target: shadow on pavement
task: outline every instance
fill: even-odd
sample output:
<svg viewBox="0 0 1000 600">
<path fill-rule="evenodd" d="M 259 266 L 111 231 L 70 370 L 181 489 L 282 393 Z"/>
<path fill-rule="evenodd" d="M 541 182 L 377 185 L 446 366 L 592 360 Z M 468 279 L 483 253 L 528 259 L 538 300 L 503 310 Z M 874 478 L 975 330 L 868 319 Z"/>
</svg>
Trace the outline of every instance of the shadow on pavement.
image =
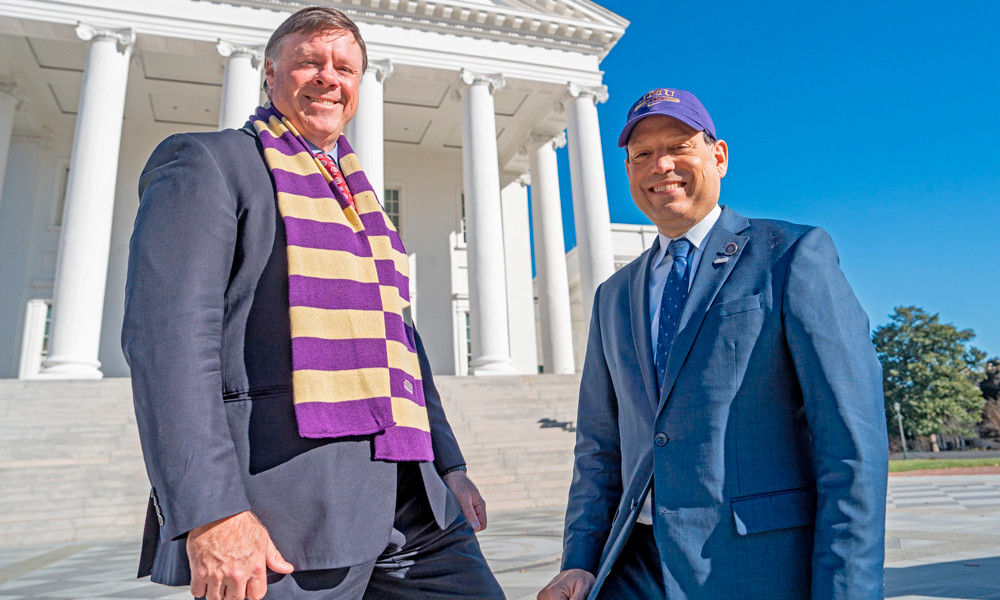
<svg viewBox="0 0 1000 600">
<path fill-rule="evenodd" d="M 885 599 L 909 596 L 923 596 L 931 598 L 943 598 L 969 600 L 994 600 L 1000 597 L 1000 557 L 986 557 L 986 558 L 916 565 L 904 567 L 889 567 L 885 569 L 886 590 Z"/>
</svg>

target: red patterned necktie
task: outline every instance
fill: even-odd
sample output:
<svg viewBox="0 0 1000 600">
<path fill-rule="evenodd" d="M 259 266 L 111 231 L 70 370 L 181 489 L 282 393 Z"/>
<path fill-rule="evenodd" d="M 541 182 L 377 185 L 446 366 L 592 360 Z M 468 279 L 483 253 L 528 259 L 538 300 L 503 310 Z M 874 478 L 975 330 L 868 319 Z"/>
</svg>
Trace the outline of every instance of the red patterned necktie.
<svg viewBox="0 0 1000 600">
<path fill-rule="evenodd" d="M 320 151 L 314 154 L 321 164 L 324 166 L 334 182 L 353 207 L 354 201 L 353 196 L 341 172 L 333 160 L 325 153 Z"/>
</svg>

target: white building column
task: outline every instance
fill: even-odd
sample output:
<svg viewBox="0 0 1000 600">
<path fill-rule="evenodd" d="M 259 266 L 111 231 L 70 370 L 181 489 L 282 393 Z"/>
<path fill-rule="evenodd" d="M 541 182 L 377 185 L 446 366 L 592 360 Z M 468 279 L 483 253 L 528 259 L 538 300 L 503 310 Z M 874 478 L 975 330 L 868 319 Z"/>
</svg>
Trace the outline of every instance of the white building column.
<svg viewBox="0 0 1000 600">
<path fill-rule="evenodd" d="M 102 377 L 98 355 L 110 245 L 115 190 L 129 61 L 135 37 L 132 30 L 102 30 L 82 24 L 75 29 L 79 39 L 90 42 L 85 66 L 76 123 L 54 286 L 49 352 L 40 376 L 67 379 L 96 379 Z"/>
<path fill-rule="evenodd" d="M 2 202 L 2 191 L 9 153 L 16 110 L 22 100 L 15 83 L 3 82 L 0 86 L 0 202 Z"/>
<path fill-rule="evenodd" d="M 508 374 L 513 372 L 509 349 L 506 282 L 496 127 L 493 92 L 505 84 L 500 74 L 483 75 L 462 68 L 462 112 L 463 172 L 466 213 L 472 357 L 469 370 L 476 375 Z"/>
<path fill-rule="evenodd" d="M 219 129 L 240 129 L 260 103 L 261 87 L 261 67 L 263 60 L 263 48 L 242 46 L 219 40 L 216 49 L 220 56 L 226 59 L 219 116 Z"/>
<path fill-rule="evenodd" d="M 567 87 L 570 98 L 568 102 L 568 125 L 569 151 L 575 226 L 579 262 L 585 331 L 589 330 L 594 294 L 597 287 L 614 272 L 613 251 L 610 226 L 610 219 L 600 134 L 596 104 L 605 102 L 608 96 L 606 86 L 586 88 L 570 83 Z"/>
<path fill-rule="evenodd" d="M 381 202 L 384 197 L 384 81 L 392 75 L 393 69 L 391 61 L 387 60 L 370 60 L 360 87 L 360 106 L 354 118 L 348 123 L 345 133 L 363 168 L 366 176 Z"/>
<path fill-rule="evenodd" d="M 515 374 L 537 375 L 540 363 L 537 330 L 535 299 L 532 277 L 531 237 L 528 187 L 530 178 L 527 173 L 506 172 L 501 174 L 501 205 L 506 277 L 508 335 L 512 369 Z"/>
<path fill-rule="evenodd" d="M 532 134 L 529 152 L 536 273 L 540 320 L 543 364 L 545 373 L 558 374 L 574 373 L 573 345 L 570 300 L 563 230 L 556 149 L 566 144 L 565 135 L 561 134 L 557 136 Z"/>
</svg>

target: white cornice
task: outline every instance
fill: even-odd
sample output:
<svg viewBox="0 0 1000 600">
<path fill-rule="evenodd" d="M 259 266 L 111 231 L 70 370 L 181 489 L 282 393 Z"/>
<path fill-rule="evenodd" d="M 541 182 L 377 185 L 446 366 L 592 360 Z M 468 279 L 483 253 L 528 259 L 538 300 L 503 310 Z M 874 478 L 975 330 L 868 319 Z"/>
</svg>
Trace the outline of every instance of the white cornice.
<svg viewBox="0 0 1000 600">
<path fill-rule="evenodd" d="M 453 35 L 468 36 L 596 54 L 603 59 L 623 34 L 629 22 L 594 3 L 583 0 L 533 0 L 505 3 L 517 6 L 478 3 L 460 0 L 429 1 L 425 0 L 347 0 L 319 2 L 315 0 L 202 0 L 210 3 L 284 11 L 293 11 L 306 6 L 324 4 L 339 8 L 358 22 L 410 28 Z M 562 13 L 545 8 L 549 6 L 563 8 Z"/>
<path fill-rule="evenodd" d="M 210 42 L 214 45 L 221 38 L 236 44 L 255 45 L 267 40 L 270 34 L 283 18 L 281 12 L 254 11 L 253 19 L 246 15 L 237 20 L 227 18 L 233 9 L 252 10 L 232 3 L 227 7 L 219 3 L 194 0 L 195 4 L 217 5 L 214 10 L 198 11 L 178 11 L 177 7 L 185 4 L 183 0 L 164 3 L 158 7 L 136 6 L 137 2 L 119 2 L 115 0 L 88 1 L 82 0 L 0 0 L 0 16 L 7 18 L 3 21 L 3 33 L 44 36 L 36 27 L 29 32 L 20 29 L 25 23 L 34 22 L 70 26 L 70 31 L 82 22 L 109 29 L 132 28 L 136 34 L 161 36 Z M 21 26 L 9 19 L 23 19 Z"/>
<path fill-rule="evenodd" d="M 11 141 L 25 143 L 36 144 L 45 149 L 51 148 L 53 141 L 53 137 L 51 133 L 47 131 L 41 134 L 26 134 L 14 133 L 11 137 Z"/>
<path fill-rule="evenodd" d="M 0 33 L 70 39 L 79 21 L 110 29 L 132 28 L 137 36 L 137 51 L 176 49 L 168 42 L 173 38 L 205 43 L 205 49 L 215 46 L 221 38 L 234 45 L 256 46 L 263 44 L 288 13 L 304 5 L 322 3 L 341 8 L 360 23 L 372 54 L 432 68 L 454 68 L 456 64 L 484 72 L 501 71 L 512 78 L 557 82 L 574 81 L 587 86 L 601 84 L 599 62 L 624 32 L 627 21 L 587 0 L 444 0 L 436 3 L 425 0 L 157 0 L 0 0 Z M 564 9 L 541 13 L 549 3 Z M 584 27 L 593 31 L 586 41 L 580 35 Z M 503 26 L 496 26 L 497 15 L 504 16 Z"/>
</svg>

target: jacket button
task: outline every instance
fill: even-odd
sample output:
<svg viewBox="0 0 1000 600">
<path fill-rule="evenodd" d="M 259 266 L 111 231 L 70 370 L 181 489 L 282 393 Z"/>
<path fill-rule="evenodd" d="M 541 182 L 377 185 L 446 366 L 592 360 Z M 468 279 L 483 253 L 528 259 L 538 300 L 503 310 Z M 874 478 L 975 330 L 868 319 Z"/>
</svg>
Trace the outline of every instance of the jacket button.
<svg viewBox="0 0 1000 600">
<path fill-rule="evenodd" d="M 659 446 L 665 446 L 669 440 L 668 436 L 662 432 L 656 434 L 654 438 L 655 444 Z"/>
</svg>

